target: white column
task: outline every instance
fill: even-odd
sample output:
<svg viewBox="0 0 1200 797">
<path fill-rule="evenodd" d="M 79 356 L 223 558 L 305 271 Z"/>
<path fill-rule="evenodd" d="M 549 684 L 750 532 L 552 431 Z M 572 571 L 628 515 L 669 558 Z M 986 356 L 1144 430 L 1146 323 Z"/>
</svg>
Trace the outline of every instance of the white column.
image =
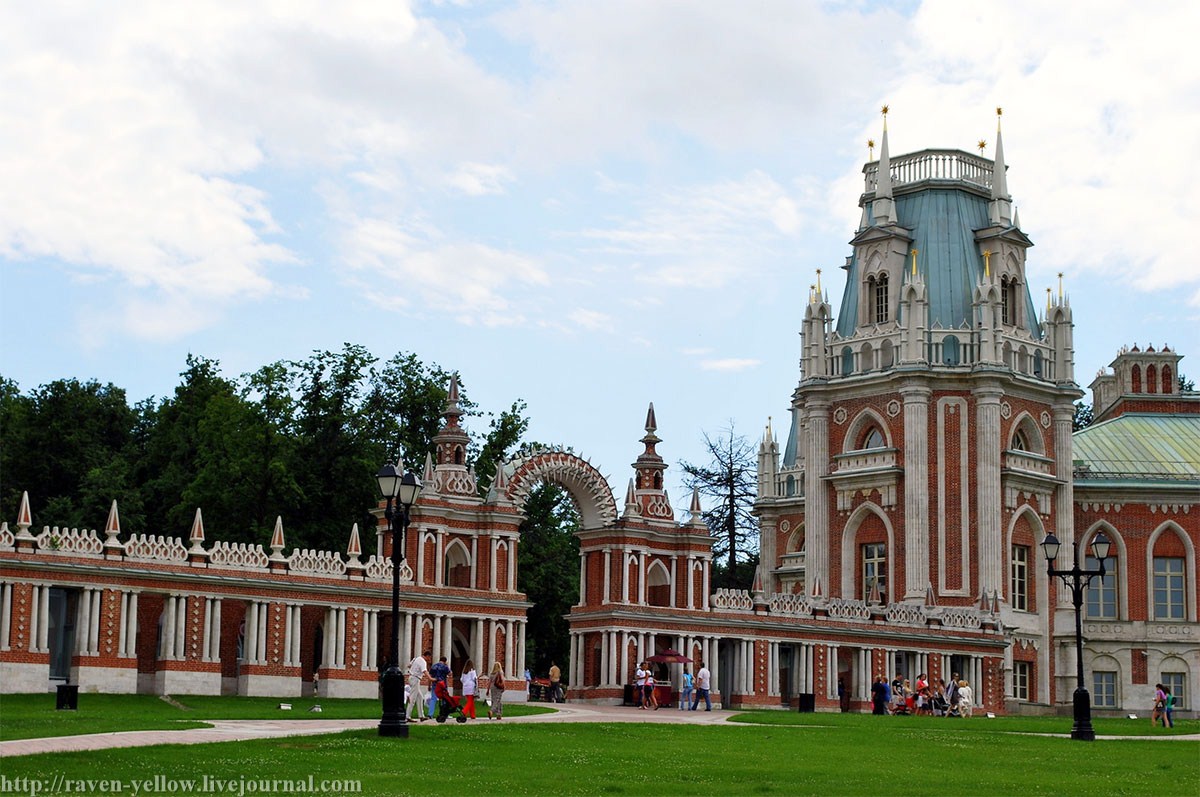
<svg viewBox="0 0 1200 797">
<path fill-rule="evenodd" d="M 302 623 L 301 625 L 303 607 L 300 604 L 293 607 L 292 619 L 289 628 L 289 636 L 290 642 L 288 646 L 291 652 L 291 656 L 292 666 L 301 666 L 301 645 Z M 220 615 L 220 599 L 217 599 L 216 604 L 218 619 Z"/>
<path fill-rule="evenodd" d="M 526 667 L 526 622 L 523 621 L 518 624 L 517 665 L 517 671 L 523 678 Z"/>
<path fill-rule="evenodd" d="M 438 529 L 434 538 L 435 544 L 435 573 L 434 582 L 435 586 L 441 587 L 445 586 L 444 559 L 444 551 L 445 533 L 443 529 Z"/>
<path fill-rule="evenodd" d="M 647 634 L 647 641 L 645 651 L 645 658 L 649 658 L 651 656 L 656 655 L 657 649 L 657 636 L 654 632 Z"/>
<path fill-rule="evenodd" d="M 77 618 L 76 625 L 77 629 L 75 643 L 75 652 L 84 655 L 90 653 L 89 646 L 91 610 L 93 589 L 85 588 L 80 592 L 77 608 Z"/>
<path fill-rule="evenodd" d="M 478 580 L 478 571 L 477 567 L 478 559 L 478 536 L 472 536 L 471 540 L 470 583 L 470 589 L 479 589 Z"/>
<path fill-rule="evenodd" d="M 442 617 L 438 615 L 433 616 L 432 639 L 432 658 L 434 662 L 438 661 L 442 653 Z M 507 667 L 504 672 L 508 672 Z"/>
<path fill-rule="evenodd" d="M 927 585 L 931 582 L 929 568 L 929 505 L 928 472 L 929 406 L 931 390 L 925 387 L 908 387 L 901 391 L 904 403 L 905 474 L 904 485 L 905 543 L 903 552 L 905 568 L 904 598 L 918 599 L 924 596 Z M 889 576 L 888 585 L 893 602 L 900 597 L 899 586 Z M 887 551 L 889 565 L 900 552 Z M 894 573 L 894 566 L 888 569 Z"/>
<path fill-rule="evenodd" d="M 11 616 L 13 584 L 3 582 L 0 586 L 0 650 L 10 650 Z"/>
<path fill-rule="evenodd" d="M 360 669 L 365 671 L 370 669 L 371 665 L 376 661 L 375 649 L 376 645 L 375 610 L 367 609 L 362 612 L 362 640 L 360 660 Z"/>
<path fill-rule="evenodd" d="M 187 645 L 188 637 L 187 633 L 188 617 L 188 599 L 187 595 L 180 595 L 176 603 L 177 617 L 175 627 L 175 655 L 177 659 L 184 661 L 187 657 Z"/>
<path fill-rule="evenodd" d="M 838 658 L 838 645 L 827 645 L 826 680 L 827 697 L 831 699 L 837 698 Z"/>
<path fill-rule="evenodd" d="M 765 693 L 769 696 L 778 696 L 778 664 L 779 650 L 777 642 L 771 641 L 768 644 L 767 688 Z"/>
<path fill-rule="evenodd" d="M 204 616 L 202 638 L 202 661 L 206 662 L 210 661 L 210 652 L 213 632 L 212 625 L 212 610 L 213 598 L 209 597 L 205 597 L 204 602 Z"/>
<path fill-rule="evenodd" d="M 706 558 L 702 560 L 702 583 L 703 587 L 702 592 L 702 609 L 706 611 L 710 610 L 710 595 L 711 561 Z"/>
<path fill-rule="evenodd" d="M 505 640 L 506 644 L 504 672 L 511 677 L 514 673 L 515 659 L 514 621 L 508 620 L 505 627 Z"/>
<path fill-rule="evenodd" d="M 175 634 L 177 595 L 168 595 L 164 603 L 163 626 L 160 644 L 159 656 L 160 660 L 175 660 Z"/>
<path fill-rule="evenodd" d="M 337 625 L 337 641 L 336 660 L 338 668 L 344 668 L 346 663 L 346 633 L 347 611 L 345 607 L 341 607 L 336 610 Z M 299 615 L 299 607 L 296 607 L 296 614 Z"/>
<path fill-rule="evenodd" d="M 255 659 L 256 663 L 266 663 L 267 659 L 266 653 L 268 645 L 268 626 L 270 610 L 270 604 L 266 602 L 261 602 L 257 618 L 258 620 L 258 632 L 256 638 L 256 642 Z"/>
<path fill-rule="evenodd" d="M 218 597 L 213 599 L 211 605 L 212 620 L 211 624 L 212 634 L 208 651 L 209 661 L 218 662 L 221 660 L 221 640 L 222 636 L 221 632 L 222 622 L 222 599 Z"/>
<path fill-rule="evenodd" d="M 670 578 L 669 595 L 670 593 L 669 606 L 674 609 L 678 604 L 677 595 L 677 584 L 678 556 L 673 556 L 671 560 Z"/>
<path fill-rule="evenodd" d="M 396 663 L 402 668 L 418 654 L 412 641 L 414 632 L 414 613 L 405 611 L 403 618 L 403 628 L 399 653 L 401 661 Z M 377 609 L 374 613 L 375 617 L 375 625 L 374 630 L 375 638 L 376 658 L 378 655 L 378 637 L 379 633 L 378 622 L 380 613 Z M 390 657 L 390 647 L 388 653 Z"/>
<path fill-rule="evenodd" d="M 128 596 L 127 612 L 123 616 L 123 625 L 125 644 L 122 656 L 127 657 L 137 657 L 137 648 L 136 644 L 138 624 L 138 592 L 131 592 Z"/>
<path fill-rule="evenodd" d="M 629 561 L 629 556 L 622 551 L 620 555 L 620 560 L 621 568 L 620 572 L 621 594 L 621 599 L 622 603 L 629 603 L 629 585 L 628 581 Z"/>
<path fill-rule="evenodd" d="M 630 672 L 627 651 L 629 643 L 629 634 L 625 632 L 619 632 L 618 640 L 619 644 L 616 661 L 619 667 L 620 677 L 617 685 L 623 685 L 629 682 Z"/>
<path fill-rule="evenodd" d="M 942 653 L 940 664 L 940 678 L 946 681 L 949 681 L 951 676 L 951 671 L 950 656 Z"/>
<path fill-rule="evenodd" d="M 638 554 L 638 605 L 645 605 L 647 600 L 646 584 L 647 572 L 647 553 L 641 550 Z"/>
<path fill-rule="evenodd" d="M 720 687 L 719 672 L 720 667 L 719 656 L 719 639 L 716 637 L 709 637 L 706 641 L 709 652 L 709 656 L 706 660 L 709 668 L 711 677 L 710 692 L 715 691 L 719 691 Z M 728 707 L 730 703 L 729 695 L 722 695 L 722 702 L 724 706 Z"/>
<path fill-rule="evenodd" d="M 40 596 L 42 591 L 41 587 L 35 585 L 31 591 L 31 608 L 30 612 L 31 622 L 29 648 L 31 652 L 36 652 L 39 650 L 38 645 L 40 635 L 39 628 L 41 621 Z"/>
<path fill-rule="evenodd" d="M 485 647 L 484 640 L 484 620 L 478 617 L 474 622 L 474 630 L 472 636 L 472 657 L 479 672 L 487 672 L 487 667 L 484 651 Z"/>
<path fill-rule="evenodd" d="M 415 570 L 413 582 L 417 585 L 425 585 L 424 577 L 425 571 L 424 564 L 425 556 L 424 533 L 418 530 L 416 537 L 417 539 L 417 565 Z"/>
<path fill-rule="evenodd" d="M 489 558 L 489 575 L 488 586 L 489 591 L 495 593 L 497 590 L 497 565 L 499 537 L 490 537 L 490 548 L 491 554 Z"/>
<path fill-rule="evenodd" d="M 99 655 L 99 633 L 102 607 L 103 589 L 92 589 L 91 594 L 91 606 L 89 623 L 86 628 L 87 642 L 87 653 L 94 655 Z"/>
<path fill-rule="evenodd" d="M 38 639 L 38 649 L 42 652 L 48 652 L 49 648 L 49 619 L 50 597 L 51 586 L 47 585 L 41 586 L 41 600 L 39 614 Z"/>
<path fill-rule="evenodd" d="M 516 585 L 517 548 L 519 541 L 514 537 L 510 542 L 508 546 L 507 565 L 508 573 L 506 591 L 516 591 Z"/>
<path fill-rule="evenodd" d="M 607 631 L 601 631 L 600 636 L 601 646 L 599 668 L 599 685 L 603 687 L 611 686 L 613 682 L 613 667 L 611 661 L 612 655 L 611 632 Z"/>
<path fill-rule="evenodd" d="M 610 686 L 616 686 L 621 684 L 622 682 L 618 666 L 619 660 L 617 656 L 619 637 L 618 633 L 614 631 L 605 632 L 607 643 L 606 647 L 608 684 Z"/>
<path fill-rule="evenodd" d="M 586 602 L 587 590 L 587 553 L 581 551 L 580 556 L 579 591 L 579 599 L 576 605 L 581 607 Z"/>
<path fill-rule="evenodd" d="M 647 656 L 647 636 L 644 632 L 637 634 L 637 658 L 640 664 Z"/>
<path fill-rule="evenodd" d="M 447 616 L 443 618 L 442 627 L 442 636 L 441 655 L 445 656 L 449 662 L 453 655 L 452 636 L 452 617 Z"/>
<path fill-rule="evenodd" d="M 604 556 L 603 591 L 601 603 L 606 604 L 610 602 L 611 586 L 611 550 L 604 550 Z"/>
<path fill-rule="evenodd" d="M 694 557 L 688 556 L 686 560 L 687 575 L 686 584 L 687 597 L 684 605 L 688 609 L 693 609 L 695 604 L 694 599 L 694 573 L 695 569 L 694 562 Z"/>
</svg>

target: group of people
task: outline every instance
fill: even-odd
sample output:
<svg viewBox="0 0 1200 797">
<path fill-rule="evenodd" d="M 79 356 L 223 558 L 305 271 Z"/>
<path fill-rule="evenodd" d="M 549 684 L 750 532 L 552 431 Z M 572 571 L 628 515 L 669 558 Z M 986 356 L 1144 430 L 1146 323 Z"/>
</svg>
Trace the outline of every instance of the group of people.
<svg viewBox="0 0 1200 797">
<path fill-rule="evenodd" d="M 705 663 L 701 662 L 700 668 L 694 676 L 689 670 L 689 666 L 684 664 L 681 683 L 679 710 L 696 710 L 700 699 L 704 700 L 707 711 L 711 711 L 710 689 L 711 685 L 711 674 Z M 656 681 L 650 662 L 640 662 L 635 671 L 635 702 L 638 708 L 644 710 L 651 708 L 656 710 L 660 707 L 655 692 Z"/>
<path fill-rule="evenodd" d="M 434 715 L 433 702 L 441 695 L 448 695 L 449 684 L 452 674 L 445 656 L 431 666 L 432 654 L 428 649 L 421 655 L 414 657 L 408 667 L 408 684 L 405 689 L 405 716 L 412 718 L 414 708 L 417 721 L 423 722 Z M 500 661 L 495 661 L 492 666 L 487 677 L 488 719 L 503 719 L 503 697 L 505 689 L 505 677 Z M 479 689 L 479 677 L 472 660 L 467 660 L 459 678 L 464 703 L 462 710 L 467 718 L 476 719 L 476 695 Z M 430 688 L 428 697 L 424 688 L 427 682 Z"/>
<path fill-rule="evenodd" d="M 1173 715 L 1176 699 L 1168 686 L 1158 683 L 1156 687 L 1153 711 L 1151 718 L 1152 727 L 1160 723 L 1165 728 L 1173 728 Z"/>
<path fill-rule="evenodd" d="M 974 697 L 971 685 L 957 673 L 953 673 L 948 683 L 943 678 L 931 683 L 925 673 L 921 673 L 914 684 L 898 675 L 890 682 L 882 675 L 876 677 L 871 688 L 871 701 L 874 714 L 885 714 L 902 715 L 908 714 L 956 717 L 972 717 L 974 705 Z"/>
</svg>

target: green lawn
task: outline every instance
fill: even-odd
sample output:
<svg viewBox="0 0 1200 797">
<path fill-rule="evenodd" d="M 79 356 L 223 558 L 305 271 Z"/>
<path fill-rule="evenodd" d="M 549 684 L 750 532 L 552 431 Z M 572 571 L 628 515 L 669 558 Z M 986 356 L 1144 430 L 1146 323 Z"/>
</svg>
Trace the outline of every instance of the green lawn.
<svg viewBox="0 0 1200 797">
<path fill-rule="evenodd" d="M 172 746 L 4 758 L 4 778 L 104 778 L 124 780 L 213 778 L 228 781 L 273 779 L 360 780 L 365 795 L 511 795 L 613 794 L 628 795 L 858 794 L 867 795 L 1195 795 L 1200 792 L 1200 742 L 1131 740 L 1084 743 L 1063 739 L 948 728 L 946 723 L 912 723 L 860 715 L 838 718 L 832 727 L 792 725 L 517 724 L 415 725 L 408 740 L 379 738 L 373 729 L 334 735 L 180 747 Z"/>
<path fill-rule="evenodd" d="M 380 701 L 365 699 L 288 699 L 256 697 L 179 696 L 171 698 L 174 704 L 152 695 L 117 695 L 79 694 L 78 711 L 55 711 L 55 694 L 0 695 L 0 740 L 5 740 L 137 730 L 203 728 L 209 719 L 316 719 L 379 718 Z M 505 705 L 505 712 L 514 716 L 551 711 L 547 706 Z M 292 705 L 291 711 L 279 710 L 280 702 Z M 308 711 L 315 704 L 321 705 L 321 713 Z M 476 711 L 486 714 L 486 705 Z"/>
</svg>

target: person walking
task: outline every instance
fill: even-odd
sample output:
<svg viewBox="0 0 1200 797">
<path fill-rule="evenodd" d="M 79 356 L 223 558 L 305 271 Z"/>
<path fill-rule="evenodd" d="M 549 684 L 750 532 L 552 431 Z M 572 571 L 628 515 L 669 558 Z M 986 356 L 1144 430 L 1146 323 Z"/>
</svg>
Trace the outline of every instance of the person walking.
<svg viewBox="0 0 1200 797">
<path fill-rule="evenodd" d="M 557 703 L 563 702 L 561 690 L 561 670 L 553 660 L 548 672 L 550 684 L 550 694 L 549 696 L 550 702 Z"/>
<path fill-rule="evenodd" d="M 688 670 L 688 665 L 685 664 L 683 668 L 681 690 L 681 695 L 679 705 L 679 710 L 684 710 L 690 705 L 690 701 L 694 688 L 694 680 L 693 676 Z"/>
<path fill-rule="evenodd" d="M 694 712 L 697 708 L 700 698 L 703 697 L 706 705 L 706 711 L 711 711 L 710 689 L 711 683 L 711 674 L 704 661 L 702 661 L 700 670 L 696 674 L 696 681 L 695 694 L 690 709 Z"/>
<path fill-rule="evenodd" d="M 463 667 L 463 671 L 460 677 L 460 682 L 465 703 L 464 710 L 465 715 L 471 719 L 476 719 L 475 698 L 478 680 L 478 676 L 472 660 L 467 660 Z"/>
<path fill-rule="evenodd" d="M 958 694 L 959 696 L 959 711 L 961 716 L 965 718 L 971 717 L 973 712 L 973 691 L 968 681 L 964 679 L 959 682 Z"/>
<path fill-rule="evenodd" d="M 489 695 L 491 704 L 488 713 L 489 719 L 501 720 L 503 712 L 503 694 L 505 690 L 505 676 L 499 661 L 494 661 L 489 676 Z"/>
<path fill-rule="evenodd" d="M 1165 718 L 1165 709 L 1166 697 L 1163 685 L 1159 683 L 1155 685 L 1155 692 L 1153 709 L 1151 719 L 1152 728 Z"/>
<path fill-rule="evenodd" d="M 883 676 L 876 676 L 871 687 L 871 693 L 872 713 L 876 715 L 885 715 L 887 702 L 886 696 L 887 688 L 885 684 L 885 680 Z"/>
<path fill-rule="evenodd" d="M 425 651 L 424 653 L 413 658 L 408 667 L 409 683 L 410 688 L 409 695 L 410 704 L 416 706 L 418 719 L 422 722 L 428 718 L 425 713 L 426 698 L 422 684 L 429 671 L 428 665 L 425 657 L 432 657 L 431 651 Z M 411 717 L 410 708 L 406 708 L 406 716 Z"/>
<path fill-rule="evenodd" d="M 1163 721 L 1164 727 L 1173 728 L 1173 710 L 1175 706 L 1175 697 L 1168 686 L 1163 685 L 1164 700 L 1163 709 Z"/>
<path fill-rule="evenodd" d="M 642 662 L 638 662 L 634 675 L 635 683 L 634 690 L 636 706 L 640 709 L 645 709 L 645 697 L 644 686 L 646 673 Z"/>
</svg>

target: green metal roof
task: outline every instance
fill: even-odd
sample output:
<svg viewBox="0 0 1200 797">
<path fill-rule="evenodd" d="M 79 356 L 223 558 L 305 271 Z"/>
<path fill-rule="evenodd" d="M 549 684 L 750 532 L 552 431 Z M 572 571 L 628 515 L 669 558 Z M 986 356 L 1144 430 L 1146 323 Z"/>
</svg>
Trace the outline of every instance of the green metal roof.
<svg viewBox="0 0 1200 797">
<path fill-rule="evenodd" d="M 975 241 L 975 231 L 989 226 L 988 200 L 971 191 L 952 188 L 934 188 L 896 194 L 895 207 L 899 225 L 912 232 L 912 246 L 918 250 L 918 268 L 925 278 L 929 303 L 928 327 L 948 329 L 974 326 L 972 301 L 974 288 L 984 274 L 984 264 Z M 837 332 L 844 337 L 852 336 L 857 325 L 859 285 L 862 265 L 857 263 L 857 253 L 848 264 L 847 282 L 837 321 Z M 1027 327 L 1035 338 L 1041 338 L 1036 309 L 1026 284 L 1025 296 Z M 867 206 L 868 226 L 875 223 L 869 202 Z"/>
<path fill-rule="evenodd" d="M 1200 414 L 1129 413 L 1088 427 L 1073 434 L 1074 466 L 1077 479 L 1183 481 L 1200 481 Z"/>
</svg>

